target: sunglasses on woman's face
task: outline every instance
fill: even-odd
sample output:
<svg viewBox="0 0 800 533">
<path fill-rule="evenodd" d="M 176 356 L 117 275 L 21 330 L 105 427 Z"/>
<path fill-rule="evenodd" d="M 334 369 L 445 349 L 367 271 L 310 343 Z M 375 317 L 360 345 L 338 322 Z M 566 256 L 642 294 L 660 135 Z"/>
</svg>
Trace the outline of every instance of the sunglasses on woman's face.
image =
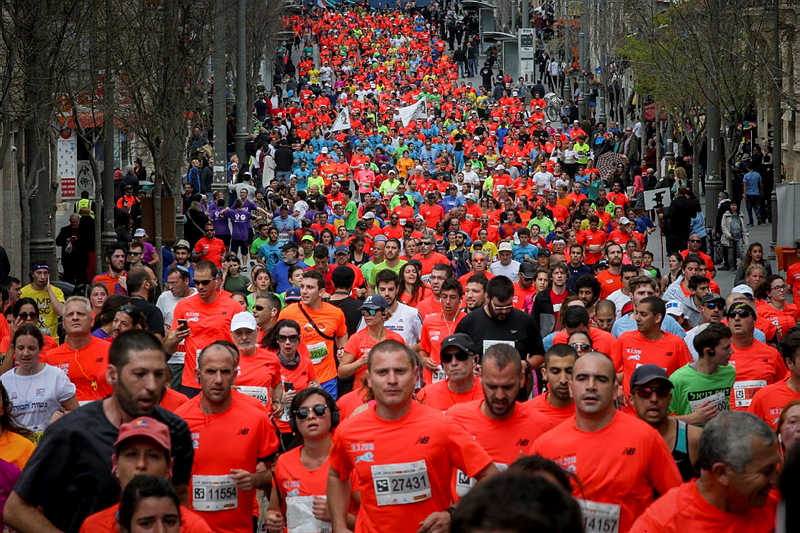
<svg viewBox="0 0 800 533">
<path fill-rule="evenodd" d="M 569 345 L 575 349 L 575 350 L 586 351 L 590 350 L 592 348 L 591 345 L 584 343 L 572 343 Z"/>
<path fill-rule="evenodd" d="M 299 335 L 278 335 L 278 341 L 279 343 L 283 343 L 288 342 L 295 343 L 299 341 Z"/>
<path fill-rule="evenodd" d="M 312 407 L 313 408 L 302 407 L 298 408 L 294 413 L 296 418 L 299 420 L 306 420 L 312 411 L 316 417 L 320 417 L 324 416 L 328 408 L 326 404 L 319 404 Z"/>
<path fill-rule="evenodd" d="M 380 309 L 362 309 L 361 312 L 363 316 L 376 316 L 379 312 L 383 311 Z"/>
</svg>

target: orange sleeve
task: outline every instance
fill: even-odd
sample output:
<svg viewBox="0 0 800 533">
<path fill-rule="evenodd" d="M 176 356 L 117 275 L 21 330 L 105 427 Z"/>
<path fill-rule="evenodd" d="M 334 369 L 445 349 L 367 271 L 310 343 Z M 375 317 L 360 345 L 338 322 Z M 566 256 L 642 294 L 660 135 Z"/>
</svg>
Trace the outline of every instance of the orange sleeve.
<svg viewBox="0 0 800 533">
<path fill-rule="evenodd" d="M 451 419 L 446 419 L 449 442 L 448 446 L 451 463 L 461 470 L 465 472 L 472 478 L 492 463 L 491 458 L 475 439 L 460 425 Z"/>
<path fill-rule="evenodd" d="M 611 351 L 610 356 L 617 372 L 622 372 L 623 368 L 622 353 L 622 344 L 621 339 L 617 339 L 612 347 Z"/>
<path fill-rule="evenodd" d="M 679 343 L 676 345 L 680 346 L 679 360 L 680 364 L 679 368 L 693 362 L 693 358 L 691 354 L 688 349 L 687 345 L 684 343 Z"/>
<path fill-rule="evenodd" d="M 347 453 L 344 445 L 339 437 L 340 433 L 338 432 L 334 434 L 334 439 L 329 458 L 331 468 L 337 472 L 341 481 L 347 480 L 352 472 L 353 466 Z"/>
<path fill-rule="evenodd" d="M 431 353 L 431 345 L 429 335 L 429 329 L 428 324 L 429 323 L 425 322 L 422 327 L 420 335 L 420 349 L 423 350 L 429 354 Z"/>
<path fill-rule="evenodd" d="M 260 459 L 264 459 L 274 454 L 278 451 L 279 445 L 277 434 L 267 414 L 261 418 L 260 422 L 263 438 L 260 445 L 259 456 Z"/>
<path fill-rule="evenodd" d="M 664 527 L 667 522 L 667 517 L 660 517 L 656 516 L 656 512 L 652 504 L 635 522 L 629 532 L 630 533 L 667 533 L 668 530 Z"/>
<path fill-rule="evenodd" d="M 337 326 L 336 333 L 336 337 L 341 337 L 347 334 L 347 330 L 346 321 L 343 313 L 337 308 L 338 311 L 337 316 L 338 321 Z"/>
<path fill-rule="evenodd" d="M 668 449 L 664 440 L 659 435 L 655 435 L 656 438 L 651 439 L 652 444 L 649 456 L 644 458 L 648 464 L 648 478 L 652 487 L 660 494 L 663 495 L 670 489 L 678 486 L 682 484 L 682 478 L 674 459 Z"/>
</svg>

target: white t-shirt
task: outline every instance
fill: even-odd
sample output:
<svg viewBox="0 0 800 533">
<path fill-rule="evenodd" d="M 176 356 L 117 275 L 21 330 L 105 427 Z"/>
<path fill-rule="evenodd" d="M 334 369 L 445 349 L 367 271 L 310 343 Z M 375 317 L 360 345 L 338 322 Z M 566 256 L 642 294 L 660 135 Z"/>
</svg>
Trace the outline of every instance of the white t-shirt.
<svg viewBox="0 0 800 533">
<path fill-rule="evenodd" d="M 190 288 L 190 293 L 186 296 L 181 298 L 177 298 L 168 290 L 162 293 L 157 300 L 156 306 L 161 310 L 164 320 L 165 328 L 169 329 L 172 323 L 174 310 L 178 302 L 193 295 L 197 292 L 195 288 Z M 184 364 L 185 352 L 181 351 L 176 351 L 170 358 L 168 362 L 170 364 Z"/>
<path fill-rule="evenodd" d="M 509 278 L 513 282 L 517 282 L 519 278 L 520 263 L 512 259 L 508 266 L 503 266 L 501 262 L 497 261 L 491 264 L 489 270 L 494 275 L 503 275 Z"/>
<path fill-rule="evenodd" d="M 46 428 L 53 413 L 61 409 L 61 404 L 74 396 L 76 391 L 75 385 L 71 383 L 65 372 L 55 367 L 45 364 L 41 371 L 33 375 L 18 375 L 16 369 L 6 372 L 0 378 L 9 395 L 9 399 L 13 405 L 12 413 L 21 425 L 37 433 L 43 432 Z"/>
<path fill-rule="evenodd" d="M 613 301 L 615 305 L 616 309 L 616 317 L 617 319 L 621 317 L 621 312 L 625 304 L 631 301 L 630 296 L 626 296 L 622 291 L 622 289 L 617 289 L 608 296 L 607 299 Z"/>
<path fill-rule="evenodd" d="M 536 185 L 541 192 L 550 191 L 552 187 L 552 181 L 554 178 L 553 174 L 549 172 L 544 172 L 538 171 L 533 176 L 533 180 Z"/>
<path fill-rule="evenodd" d="M 480 185 L 480 179 L 478 174 L 474 171 L 470 170 L 470 171 L 463 171 L 464 177 L 464 182 L 473 185 Z"/>
<path fill-rule="evenodd" d="M 420 342 L 422 324 L 422 320 L 418 310 L 402 303 L 398 302 L 396 310 L 392 314 L 391 318 L 384 323 L 385 328 L 398 334 L 403 338 L 407 346 L 413 346 Z M 363 330 L 366 326 L 363 317 L 358 327 L 358 331 Z"/>
</svg>

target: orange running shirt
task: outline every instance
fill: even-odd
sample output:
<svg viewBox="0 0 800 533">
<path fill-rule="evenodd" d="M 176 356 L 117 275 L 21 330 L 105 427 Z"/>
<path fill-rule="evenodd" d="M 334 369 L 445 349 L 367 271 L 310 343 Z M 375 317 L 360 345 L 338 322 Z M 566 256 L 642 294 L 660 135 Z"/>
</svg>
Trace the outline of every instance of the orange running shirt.
<svg viewBox="0 0 800 533">
<path fill-rule="evenodd" d="M 316 373 L 309 357 L 298 353 L 299 361 L 297 368 L 293 369 L 288 369 L 279 363 L 280 380 L 285 384 L 290 383 L 294 391 L 300 391 L 308 388 L 309 383 L 317 381 Z M 281 433 L 291 433 L 291 429 L 289 423 L 288 413 L 290 404 L 284 403 L 283 415 L 279 418 L 275 418 L 275 422 Z"/>
<path fill-rule="evenodd" d="M 510 417 L 504 420 L 497 420 L 487 417 L 482 410 L 484 398 L 457 405 L 448 410 L 446 417 L 460 425 L 477 440 L 478 444 L 488 453 L 499 470 L 503 471 L 526 451 L 532 443 L 550 429 L 550 423 L 544 416 L 534 411 L 525 409 L 518 403 Z M 451 488 L 454 501 L 465 495 L 476 482 L 459 471 L 454 474 Z"/>
<path fill-rule="evenodd" d="M 222 239 L 216 238 L 208 239 L 207 237 L 203 237 L 198 240 L 194 248 L 193 252 L 202 255 L 205 251 L 206 253 L 201 259 L 209 260 L 219 268 L 222 269 L 222 259 L 226 251 L 226 247 Z"/>
<path fill-rule="evenodd" d="M 159 405 L 173 413 L 182 405 L 190 400 L 190 399 L 183 394 L 168 387 L 166 387 Z"/>
<path fill-rule="evenodd" d="M 676 464 L 659 433 L 645 422 L 621 412 L 615 412 L 612 422 L 599 431 L 588 432 L 577 429 L 573 418 L 543 435 L 529 448 L 529 455 L 538 454 L 553 461 L 576 475 L 582 487 L 574 487 L 573 496 L 587 500 L 587 507 L 602 523 L 593 531 L 612 531 L 615 524 L 620 533 L 629 531 L 637 517 L 653 502 L 654 490 L 660 494 L 680 485 L 682 480 Z"/>
<path fill-rule="evenodd" d="M 370 389 L 365 388 L 353 390 L 340 397 L 337 401 L 337 407 L 339 410 L 341 420 L 350 417 L 356 409 L 367 403 L 366 395 Z"/>
<path fill-rule="evenodd" d="M 0 459 L 12 464 L 23 470 L 34 451 L 36 446 L 31 440 L 17 433 L 10 431 L 5 431 L 0 437 Z"/>
<path fill-rule="evenodd" d="M 777 505 L 777 499 L 771 495 L 764 506 L 760 508 L 750 508 L 744 513 L 727 513 L 711 505 L 699 492 L 695 481 L 690 481 L 672 489 L 647 508 L 631 528 L 631 533 L 677 533 L 700 532 L 729 533 L 770 533 L 774 531 Z"/>
<path fill-rule="evenodd" d="M 527 296 L 535 296 L 536 292 L 535 285 L 531 285 L 528 289 L 521 288 L 518 283 L 513 283 L 514 290 L 514 294 L 512 304 L 516 309 L 523 310 L 523 305 Z"/>
<path fill-rule="evenodd" d="M 178 302 L 173 313 L 173 319 L 170 329 L 174 331 L 179 327 L 179 320 L 186 320 L 191 333 L 184 343 L 186 353 L 181 385 L 194 388 L 201 388 L 195 377 L 195 370 L 197 366 L 197 357 L 204 348 L 218 340 L 232 341 L 230 326 L 233 315 L 242 311 L 241 305 L 230 297 L 223 294 L 218 294 L 216 300 L 209 304 L 203 303 L 199 295 L 195 294 Z M 179 345 L 178 351 L 182 350 Z"/>
<path fill-rule="evenodd" d="M 589 229 L 579 232 L 577 240 L 578 244 L 582 244 L 586 248 L 585 255 L 585 264 L 589 265 L 593 265 L 602 259 L 602 252 L 591 252 L 587 249 L 591 245 L 601 246 L 606 242 L 607 238 L 606 233 L 599 229 L 593 232 Z"/>
<path fill-rule="evenodd" d="M 44 345 L 40 351 L 40 360 L 44 361 L 46 355 L 50 350 L 59 346 L 57 339 L 49 335 L 43 335 Z M 4 354 L 7 353 L 11 340 L 11 336 L 9 335 L 0 340 L 0 353 Z M 15 363 L 16 365 L 16 357 L 14 357 Z M 7 322 L 6 323 L 6 327 L 8 327 Z M 1 325 L 3 321 L 0 321 Z"/>
<path fill-rule="evenodd" d="M 622 288 L 621 276 L 612 274 L 609 268 L 596 276 L 596 278 L 601 284 L 601 290 L 600 299 L 605 299 L 615 291 Z"/>
<path fill-rule="evenodd" d="M 442 380 L 432 384 L 426 385 L 417 392 L 417 400 L 444 413 L 448 411 L 454 405 L 478 400 L 483 398 L 483 392 L 479 377 L 475 377 L 473 386 L 467 393 L 456 393 L 451 391 L 448 386 L 448 379 Z"/>
<path fill-rule="evenodd" d="M 283 309 L 278 318 L 295 320 L 300 326 L 302 330 L 302 337 L 309 350 L 310 358 L 313 364 L 320 383 L 324 383 L 337 377 L 337 371 L 335 362 L 336 348 L 334 340 L 326 339 L 320 336 L 302 311 L 304 309 L 315 323 L 318 329 L 328 337 L 338 338 L 347 334 L 346 324 L 343 312 L 338 308 L 323 301 L 319 309 L 313 310 L 306 307 L 301 303 L 296 304 Z"/>
<path fill-rule="evenodd" d="M 796 399 L 800 399 L 800 392 L 796 392 L 789 387 L 788 378 L 759 389 L 754 395 L 750 404 L 747 409 L 750 412 L 761 418 L 771 426 L 773 430 L 776 430 L 780 416 L 785 406 L 791 401 Z"/>
<path fill-rule="evenodd" d="M 348 338 L 344 351 L 353 355 L 358 360 L 370 351 L 370 349 L 378 343 L 369 335 L 368 328 L 365 327 Z M 405 345 L 404 338 L 394 331 L 386 329 L 385 331 L 386 335 L 384 340 L 393 340 Z M 360 388 L 360 381 L 366 370 L 366 365 L 358 368 L 353 376 L 354 380 L 354 388 Z"/>
<path fill-rule="evenodd" d="M 81 526 L 79 533 L 119 533 L 119 529 L 116 521 L 119 504 L 116 504 L 109 508 L 91 515 L 85 520 Z M 203 519 L 198 514 L 183 506 L 180 507 L 181 522 L 180 533 L 213 533 L 213 531 Z"/>
<path fill-rule="evenodd" d="M 442 308 L 440 300 L 432 292 L 428 291 L 429 295 L 420 301 L 419 301 L 417 305 L 411 307 L 416 307 L 424 324 L 430 317 L 442 314 Z"/>
<path fill-rule="evenodd" d="M 126 277 L 124 273 L 119 277 L 112 277 L 107 272 L 102 274 L 97 275 L 93 278 L 92 283 L 100 283 L 106 286 L 109 295 L 114 294 L 127 295 L 127 291 L 122 286 L 119 282 L 120 277 L 122 277 Z"/>
<path fill-rule="evenodd" d="M 574 401 L 569 407 L 560 408 L 552 405 L 547 399 L 549 391 L 538 395 L 522 404 L 525 408 L 540 413 L 549 419 L 551 428 L 552 428 L 564 422 L 575 414 L 575 406 Z"/>
<path fill-rule="evenodd" d="M 614 345 L 610 355 L 618 372 L 623 372 L 623 390 L 626 399 L 630 393 L 630 379 L 636 368 L 645 364 L 654 364 L 664 369 L 668 376 L 686 364 L 691 363 L 693 359 L 684 342 L 674 334 L 663 332 L 663 338 L 656 341 L 646 340 L 638 330 L 623 333 Z M 633 414 L 633 407 L 629 405 L 623 410 Z"/>
<path fill-rule="evenodd" d="M 278 448 L 277 436 L 266 411 L 259 403 L 236 391 L 232 391 L 231 404 L 227 410 L 218 414 L 205 414 L 200 405 L 201 393 L 179 408 L 175 413 L 186 421 L 192 433 L 194 456 L 192 471 L 192 485 L 189 489 L 190 507 L 201 515 L 215 532 L 226 533 L 251 533 L 253 525 L 252 521 L 256 490 L 244 491 L 238 490 L 230 475 L 230 469 L 242 469 L 252 473 L 256 471 L 256 465 L 276 452 Z"/>
<path fill-rule="evenodd" d="M 595 327 L 589 327 L 589 335 L 592 340 L 593 350 L 610 356 L 610 354 L 617 339 L 610 333 Z M 556 333 L 552 344 L 566 344 L 569 337 L 565 329 Z"/>
<path fill-rule="evenodd" d="M 59 368 L 65 372 L 70 380 L 76 387 L 76 399 L 80 402 L 87 402 L 106 398 L 112 394 L 112 389 L 106 380 L 106 370 L 108 366 L 108 355 L 110 343 L 92 336 L 89 344 L 80 350 L 72 350 L 67 343 L 50 350 L 44 358 L 40 357 L 40 361 Z"/>
<path fill-rule="evenodd" d="M 240 354 L 236 380 L 233 386 L 241 392 L 257 399 L 265 406 L 269 408 L 271 404 L 270 389 L 277 387 L 281 380 L 278 357 L 274 354 L 258 346 L 255 354 L 248 356 Z"/>
<path fill-rule="evenodd" d="M 766 344 L 754 339 L 751 345 L 746 348 L 739 348 L 733 340 L 731 344 L 733 352 L 729 363 L 736 369 L 736 380 L 731 395 L 731 406 L 733 410 L 745 411 L 749 406 L 754 396 L 761 388 L 781 380 L 786 376 L 787 370 L 779 352 Z"/>
<path fill-rule="evenodd" d="M 449 486 L 454 467 L 473 477 L 490 465 L 491 459 L 475 440 L 460 426 L 446 419 L 438 411 L 412 401 L 410 411 L 400 419 L 389 421 L 378 417 L 373 406 L 357 416 L 346 419 L 336 431 L 330 458 L 331 467 L 343 481 L 356 470 L 358 482 L 352 486 L 352 491 L 361 491 L 361 509 L 358 515 L 355 533 L 365 533 L 416 530 L 421 522 L 432 513 L 446 510 L 451 502 Z"/>
<path fill-rule="evenodd" d="M 441 367 L 441 359 L 440 357 L 442 341 L 454 333 L 458 324 L 467 314 L 459 310 L 455 318 L 451 321 L 446 321 L 443 314 L 436 314 L 422 319 L 424 320 L 420 336 L 420 349 L 428 353 L 432 361 L 439 366 L 440 370 L 434 373 L 423 367 L 423 380 L 425 384 L 432 384 L 443 380 L 447 377 Z"/>
</svg>

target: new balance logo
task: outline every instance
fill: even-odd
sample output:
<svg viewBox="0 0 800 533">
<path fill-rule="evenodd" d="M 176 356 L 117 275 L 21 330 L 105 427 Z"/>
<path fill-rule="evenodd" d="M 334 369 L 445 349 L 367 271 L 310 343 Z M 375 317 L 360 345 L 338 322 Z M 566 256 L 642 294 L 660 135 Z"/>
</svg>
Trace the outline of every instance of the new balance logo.
<svg viewBox="0 0 800 533">
<path fill-rule="evenodd" d="M 416 444 L 427 444 L 429 441 L 429 437 L 427 436 L 422 436 L 417 440 Z"/>
<path fill-rule="evenodd" d="M 529 444 L 529 439 L 522 439 L 518 441 L 517 446 L 520 447 L 527 447 Z"/>
<path fill-rule="evenodd" d="M 239 430 L 238 435 L 247 435 L 249 432 L 249 428 L 243 428 Z"/>
<path fill-rule="evenodd" d="M 635 455 L 636 448 L 626 448 L 625 450 L 624 448 L 622 455 L 626 455 L 631 456 Z"/>
</svg>

